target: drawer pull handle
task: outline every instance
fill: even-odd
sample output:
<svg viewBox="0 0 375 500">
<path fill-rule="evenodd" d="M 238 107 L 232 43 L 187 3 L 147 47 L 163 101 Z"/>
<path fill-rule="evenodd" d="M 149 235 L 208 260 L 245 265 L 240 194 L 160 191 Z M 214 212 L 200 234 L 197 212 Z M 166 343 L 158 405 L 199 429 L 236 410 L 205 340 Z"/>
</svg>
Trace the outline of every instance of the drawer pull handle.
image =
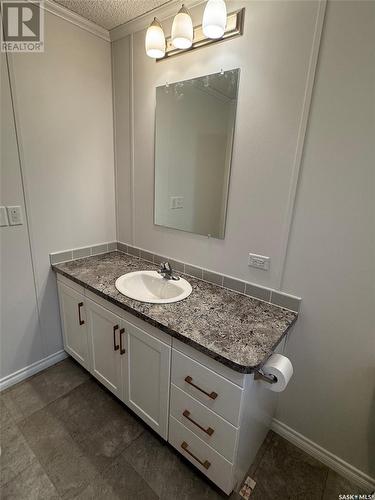
<svg viewBox="0 0 375 500">
<path fill-rule="evenodd" d="M 198 390 L 206 395 L 213 400 L 217 398 L 218 394 L 217 393 L 213 391 L 210 393 L 207 392 L 199 387 L 193 383 L 193 380 L 191 376 L 186 376 L 185 378 L 185 382 L 186 382 Z"/>
<path fill-rule="evenodd" d="M 120 330 L 120 353 L 122 356 L 125 352 L 125 348 L 124 350 L 122 342 L 124 331 L 125 333 L 125 329 L 123 328 L 121 329 Z"/>
<path fill-rule="evenodd" d="M 119 325 L 115 325 L 113 328 L 113 343 L 114 351 L 115 351 L 119 350 L 120 346 L 116 343 L 116 330 L 120 329 L 119 328 Z"/>
<path fill-rule="evenodd" d="M 206 469 L 210 469 L 208 468 L 212 465 L 211 464 L 208 460 L 203 461 L 201 460 L 192 453 L 188 448 L 188 445 L 184 440 L 181 445 L 181 448 L 185 451 L 201 465 Z"/>
<path fill-rule="evenodd" d="M 78 308 L 79 324 L 80 326 L 85 324 L 85 322 L 86 321 L 82 320 L 81 315 L 81 309 L 83 306 L 84 305 L 83 302 L 79 302 L 78 304 Z"/>
<path fill-rule="evenodd" d="M 183 416 L 200 429 L 205 433 L 210 436 L 214 433 L 214 428 L 213 430 L 210 426 L 206 429 L 190 417 L 190 413 L 188 410 L 184 410 L 183 415 Z"/>
</svg>

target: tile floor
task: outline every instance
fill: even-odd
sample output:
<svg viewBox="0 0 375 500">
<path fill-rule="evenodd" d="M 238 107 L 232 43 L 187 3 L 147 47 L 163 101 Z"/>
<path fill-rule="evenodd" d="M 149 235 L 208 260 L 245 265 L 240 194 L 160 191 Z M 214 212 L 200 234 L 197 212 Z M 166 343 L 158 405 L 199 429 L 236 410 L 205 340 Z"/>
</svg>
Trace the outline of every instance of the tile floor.
<svg viewBox="0 0 375 500">
<path fill-rule="evenodd" d="M 69 357 L 62 362 L 3 392 L 0 397 L 1 467 L 0 483 L 2 500 L 98 499 L 147 500 L 206 500 L 228 498 L 217 490 L 110 394 Z M 249 472 L 257 483 L 251 500 L 290 499 L 337 499 L 339 493 L 360 493 L 359 489 L 320 463 L 270 431 Z M 238 500 L 239 496 L 234 492 L 229 500 Z"/>
</svg>

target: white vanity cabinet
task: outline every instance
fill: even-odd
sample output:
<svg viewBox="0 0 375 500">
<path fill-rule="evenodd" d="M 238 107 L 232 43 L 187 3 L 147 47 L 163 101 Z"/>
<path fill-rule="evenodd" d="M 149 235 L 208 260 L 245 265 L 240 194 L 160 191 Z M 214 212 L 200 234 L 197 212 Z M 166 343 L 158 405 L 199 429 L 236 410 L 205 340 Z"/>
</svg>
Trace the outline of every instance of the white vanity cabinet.
<svg viewBox="0 0 375 500">
<path fill-rule="evenodd" d="M 58 287 L 65 349 L 135 413 L 227 494 L 240 485 L 270 427 L 276 403 L 276 394 L 254 379 L 253 374 L 240 374 L 190 346 L 179 341 L 68 279 L 58 274 Z"/>
<path fill-rule="evenodd" d="M 58 281 L 59 302 L 63 336 L 64 348 L 72 357 L 88 370 L 90 369 L 89 352 L 87 326 L 85 307 L 85 299 L 83 295 L 83 288 L 78 286 L 74 289 Z M 77 288 L 82 291 L 76 291 Z"/>
<path fill-rule="evenodd" d="M 123 399 L 123 393 L 124 379 L 122 376 L 122 361 L 121 357 L 125 355 L 125 340 L 124 338 L 125 326 L 122 318 L 87 298 L 85 304 L 88 323 L 88 336 L 90 348 L 90 356 L 91 360 L 90 371 L 104 386 L 120 399 Z"/>
<path fill-rule="evenodd" d="M 126 404 L 152 428 L 166 440 L 168 432 L 170 376 L 171 341 L 169 336 L 127 313 L 62 276 L 58 276 L 58 288 L 64 345 L 64 349 L 70 354 L 109 390 Z"/>
<path fill-rule="evenodd" d="M 263 384 L 255 381 L 252 374 L 243 374 L 236 372 L 189 346 L 174 339 L 172 352 L 171 391 L 169 430 L 169 442 L 205 475 L 228 494 L 242 481 L 270 427 L 276 403 L 276 394 L 266 389 Z"/>
<path fill-rule="evenodd" d="M 125 384 L 124 402 L 155 431 L 167 440 L 169 397 L 171 347 L 158 339 L 130 323 L 126 324 L 126 348 L 127 354 L 124 358 L 124 364 L 125 370 L 123 379 Z"/>
</svg>

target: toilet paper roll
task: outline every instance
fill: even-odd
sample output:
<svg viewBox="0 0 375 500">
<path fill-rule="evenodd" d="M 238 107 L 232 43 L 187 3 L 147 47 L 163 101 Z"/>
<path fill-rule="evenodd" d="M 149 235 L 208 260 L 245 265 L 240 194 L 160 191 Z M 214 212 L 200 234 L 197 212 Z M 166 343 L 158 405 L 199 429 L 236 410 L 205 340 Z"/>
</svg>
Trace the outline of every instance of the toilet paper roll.
<svg viewBox="0 0 375 500">
<path fill-rule="evenodd" d="M 261 383 L 268 389 L 275 392 L 282 392 L 287 386 L 293 374 L 293 367 L 291 361 L 286 357 L 280 354 L 272 354 L 270 357 L 262 367 L 262 372 L 266 375 L 271 375 L 275 377 L 277 381 L 271 384 L 264 381 Z"/>
</svg>

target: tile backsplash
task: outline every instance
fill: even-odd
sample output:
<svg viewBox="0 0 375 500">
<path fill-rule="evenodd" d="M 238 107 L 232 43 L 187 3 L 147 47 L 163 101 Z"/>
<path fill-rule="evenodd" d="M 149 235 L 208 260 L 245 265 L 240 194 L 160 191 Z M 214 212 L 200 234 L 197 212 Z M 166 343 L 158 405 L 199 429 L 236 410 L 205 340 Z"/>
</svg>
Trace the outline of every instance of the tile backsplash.
<svg viewBox="0 0 375 500">
<path fill-rule="evenodd" d="M 50 253 L 49 256 L 51 264 L 55 264 L 68 261 L 108 252 L 111 251 L 117 250 L 118 246 L 118 242 L 108 242 L 106 243 L 97 244 L 90 246 L 77 248 L 69 250 L 66 250 L 59 252 Z M 126 249 L 123 250 L 121 247 L 121 251 L 127 252 L 127 245 L 123 245 Z"/>
<path fill-rule="evenodd" d="M 164 256 L 157 254 L 120 242 L 114 241 L 95 245 L 52 253 L 50 255 L 50 263 L 54 264 L 114 251 L 120 251 L 158 265 L 163 261 L 168 260 L 175 271 L 187 274 L 223 287 L 273 304 L 299 313 L 301 298 L 275 290 L 241 280 L 195 266 Z"/>
</svg>

